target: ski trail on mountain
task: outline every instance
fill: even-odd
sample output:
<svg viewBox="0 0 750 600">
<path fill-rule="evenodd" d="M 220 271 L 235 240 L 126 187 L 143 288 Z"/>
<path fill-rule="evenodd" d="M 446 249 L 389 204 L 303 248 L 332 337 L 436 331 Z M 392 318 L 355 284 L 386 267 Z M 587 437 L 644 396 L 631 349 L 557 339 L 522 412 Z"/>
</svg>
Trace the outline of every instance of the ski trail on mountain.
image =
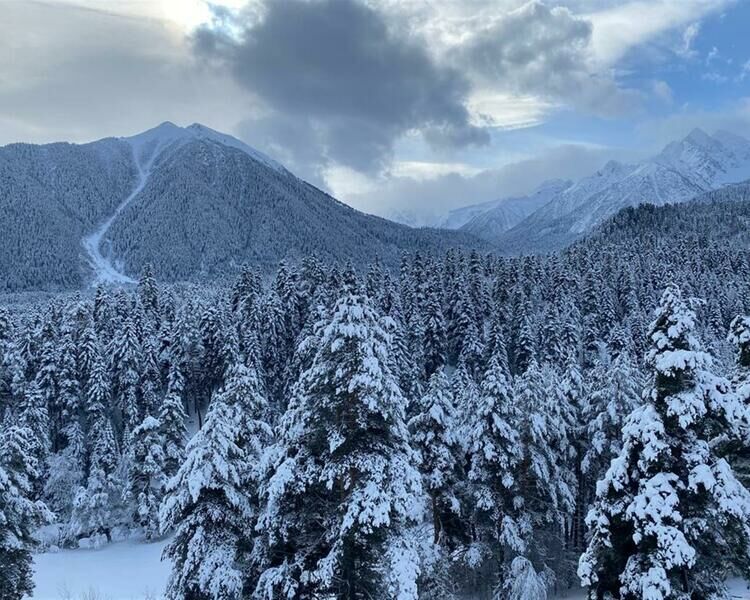
<svg viewBox="0 0 750 600">
<path fill-rule="evenodd" d="M 130 194 L 116 209 L 114 213 L 91 234 L 83 238 L 82 244 L 88 255 L 90 265 L 94 274 L 91 284 L 92 287 L 102 284 L 132 284 L 137 282 L 119 270 L 113 263 L 110 249 L 105 256 L 102 252 L 102 244 L 107 233 L 116 219 L 129 204 L 143 189 L 147 183 L 151 167 L 158 153 L 158 149 L 154 152 L 145 165 L 141 165 L 137 153 L 137 148 L 133 147 L 133 159 L 138 172 L 138 181 L 136 186 Z"/>
</svg>

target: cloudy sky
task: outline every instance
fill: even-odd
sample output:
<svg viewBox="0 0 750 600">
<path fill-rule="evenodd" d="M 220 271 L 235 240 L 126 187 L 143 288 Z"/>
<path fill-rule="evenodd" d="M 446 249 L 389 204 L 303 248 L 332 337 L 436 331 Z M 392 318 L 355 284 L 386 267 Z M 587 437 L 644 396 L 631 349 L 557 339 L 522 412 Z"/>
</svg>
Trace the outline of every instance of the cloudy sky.
<svg viewBox="0 0 750 600">
<path fill-rule="evenodd" d="M 634 161 L 698 125 L 710 132 L 721 127 L 750 135 L 750 2 L 738 0 L 171 0 L 0 0 L 0 142 L 87 141 L 111 135 L 129 135 L 168 120 L 184 126 L 196 121 L 235 135 L 283 162 L 289 169 L 358 208 L 388 217 L 398 212 L 422 220 L 457 206 L 530 191 L 546 178 L 585 176 L 611 158 Z"/>
</svg>

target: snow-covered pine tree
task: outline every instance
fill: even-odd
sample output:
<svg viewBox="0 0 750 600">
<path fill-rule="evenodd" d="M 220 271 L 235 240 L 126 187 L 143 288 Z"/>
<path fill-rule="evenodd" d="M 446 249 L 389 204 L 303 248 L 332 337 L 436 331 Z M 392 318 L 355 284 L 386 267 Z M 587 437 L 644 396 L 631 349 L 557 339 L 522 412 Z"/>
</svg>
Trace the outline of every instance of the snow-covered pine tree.
<svg viewBox="0 0 750 600">
<path fill-rule="evenodd" d="M 38 477 L 36 462 L 31 452 L 33 434 L 27 427 L 4 424 L 0 433 L 0 566 L 0 598 L 11 600 L 21 600 L 26 594 L 31 595 L 33 591 L 31 548 L 35 545 L 31 533 L 39 526 L 52 521 L 53 516 L 41 501 L 33 501 L 29 498 L 32 493 L 31 482 Z"/>
<path fill-rule="evenodd" d="M 233 313 L 239 314 L 246 320 L 256 308 L 261 290 L 261 285 L 260 276 L 256 274 L 249 265 L 243 265 L 240 271 L 240 274 L 232 287 L 230 294 L 230 307 Z"/>
<path fill-rule="evenodd" d="M 750 317 L 744 316 L 737 316 L 731 321 L 728 340 L 737 348 L 736 363 L 731 383 L 733 391 L 748 410 L 750 410 Z M 743 440 L 735 440 L 726 449 L 730 461 L 738 479 L 746 488 L 750 488 L 750 444 Z"/>
<path fill-rule="evenodd" d="M 59 450 L 62 438 L 61 431 L 62 408 L 59 401 L 58 368 L 58 353 L 55 341 L 55 333 L 51 324 L 46 324 L 43 330 L 43 339 L 41 347 L 38 351 L 38 356 L 34 357 L 38 363 L 35 378 L 40 392 L 46 402 L 50 423 L 50 436 L 53 452 Z"/>
<path fill-rule="evenodd" d="M 473 502 L 472 527 L 474 531 L 474 539 L 467 555 L 468 565 L 477 572 L 479 584 L 487 591 L 493 590 L 514 557 L 525 552 L 530 523 L 519 502 L 520 493 L 517 469 L 523 457 L 523 450 L 516 426 L 517 417 L 511 388 L 499 356 L 495 355 L 491 359 L 482 381 L 475 406 L 470 408 L 471 421 L 467 432 L 469 466 L 468 479 L 472 486 Z"/>
<path fill-rule="evenodd" d="M 602 479 L 609 466 L 612 459 L 620 454 L 623 426 L 628 416 L 639 404 L 643 387 L 640 374 L 633 366 L 627 352 L 621 352 L 610 362 L 599 363 L 590 374 L 590 382 L 583 405 L 583 421 L 586 425 L 584 433 L 585 438 L 585 450 L 582 461 L 582 470 L 592 485 Z"/>
<path fill-rule="evenodd" d="M 567 402 L 562 392 L 562 387 L 555 371 L 547 365 L 540 366 L 533 357 L 525 373 L 515 381 L 514 396 L 518 417 L 517 424 L 523 450 L 523 460 L 518 469 L 518 475 L 520 495 L 523 500 L 523 510 L 531 525 L 526 539 L 529 549 L 527 557 L 540 567 L 558 565 L 564 558 L 562 552 L 565 548 L 567 528 L 574 511 L 576 479 L 569 460 L 571 447 L 564 415 Z"/>
<path fill-rule="evenodd" d="M 450 383 L 443 370 L 439 369 L 431 376 L 426 394 L 417 403 L 415 414 L 409 421 L 408 426 L 411 433 L 412 446 L 418 453 L 424 488 L 430 498 L 433 524 L 433 539 L 436 544 L 444 544 L 450 548 L 455 548 L 458 541 L 462 539 L 465 527 L 461 526 L 461 507 L 456 487 L 462 479 L 462 449 L 459 443 L 454 399 Z"/>
<path fill-rule="evenodd" d="M 422 315 L 423 337 L 422 341 L 425 367 L 425 374 L 428 378 L 439 368 L 445 365 L 447 356 L 446 333 L 441 303 L 442 291 L 437 277 L 431 277 L 429 281 L 429 287 L 426 288 Z"/>
<path fill-rule="evenodd" d="M 226 336 L 227 328 L 223 312 L 213 303 L 204 308 L 200 318 L 200 330 L 202 353 L 200 367 L 201 371 L 200 392 L 206 405 L 221 386 L 227 366 L 225 349 L 227 343 Z"/>
<path fill-rule="evenodd" d="M 84 480 L 85 475 L 84 471 L 86 455 L 84 433 L 79 422 L 76 418 L 72 424 L 68 425 L 65 432 L 66 446 L 58 452 L 51 455 L 48 460 L 43 496 L 47 504 L 55 513 L 59 519 L 64 521 L 68 519 L 72 509 L 71 500 Z"/>
<path fill-rule="evenodd" d="M 173 363 L 168 374 L 168 386 L 166 394 L 159 409 L 158 419 L 161 427 L 161 435 L 164 442 L 164 470 L 165 480 L 170 480 L 177 472 L 185 457 L 185 449 L 187 438 L 186 422 L 187 416 L 185 412 L 182 396 L 183 390 L 183 379 L 178 365 Z"/>
<path fill-rule="evenodd" d="M 460 353 L 458 357 L 458 362 L 465 365 L 468 372 L 476 379 L 480 376 L 482 368 L 484 348 L 481 335 L 475 323 L 471 321 L 465 331 L 465 336 L 462 343 Z"/>
<path fill-rule="evenodd" d="M 262 384 L 257 373 L 253 368 L 238 360 L 229 367 L 225 384 L 218 397 L 227 405 L 235 408 L 238 421 L 238 437 L 236 442 L 245 454 L 247 460 L 257 466 L 265 449 L 270 445 L 273 435 L 273 430 L 268 423 L 270 415 L 268 403 L 263 393 Z"/>
<path fill-rule="evenodd" d="M 162 500 L 165 482 L 164 469 L 165 458 L 164 447 L 164 440 L 161 434 L 161 424 L 155 417 L 147 416 L 139 426 L 132 432 L 129 462 L 127 497 L 132 506 L 132 523 L 141 528 L 149 540 L 159 533 L 159 505 Z"/>
<path fill-rule="evenodd" d="M 121 328 L 112 340 L 109 352 L 111 359 L 112 378 L 114 392 L 113 396 L 120 414 L 119 420 L 122 424 L 123 439 L 130 435 L 140 421 L 141 408 L 139 400 L 139 390 L 142 354 L 142 347 L 137 332 L 136 324 L 132 315 L 128 313 L 123 317 Z"/>
<path fill-rule="evenodd" d="M 142 348 L 142 354 L 140 380 L 140 404 L 143 410 L 149 414 L 157 414 L 160 409 L 160 403 L 162 391 L 162 385 L 157 346 L 158 346 L 158 341 L 153 333 L 144 337 Z"/>
<path fill-rule="evenodd" d="M 29 453 L 36 464 L 36 477 L 32 477 L 30 481 L 30 498 L 35 500 L 40 498 L 44 485 L 44 479 L 47 473 L 50 450 L 49 429 L 49 421 L 46 402 L 40 391 L 36 381 L 32 381 L 26 388 L 19 409 L 19 425 L 26 428 L 31 432 Z"/>
<path fill-rule="evenodd" d="M 86 388 L 94 362 L 101 353 L 101 346 L 94 321 L 90 314 L 87 314 L 82 329 L 80 338 L 78 342 L 78 351 L 77 362 L 79 383 L 82 389 Z"/>
<path fill-rule="evenodd" d="M 588 517 L 591 533 L 590 544 L 580 560 L 578 572 L 592 599 L 608 595 L 625 600 L 726 597 L 725 578 L 731 574 L 750 576 L 750 493 L 737 481 L 727 461 L 714 453 L 711 442 L 715 434 L 745 434 L 747 411 L 728 390 L 728 382 L 712 374 L 712 357 L 703 351 L 695 335 L 695 314 L 676 286 L 670 285 L 663 294 L 650 330 L 647 363 L 653 375 L 643 397 L 644 404 L 630 415 L 623 430 L 622 450 L 598 485 L 595 505 Z"/>
<path fill-rule="evenodd" d="M 247 596 L 242 594 L 245 583 L 245 557 L 256 516 L 248 497 L 246 470 L 250 467 L 243 450 L 236 444 L 240 434 L 240 417 L 237 407 L 226 405 L 221 394 L 211 403 L 204 425 L 187 445 L 187 457 L 177 474 L 167 485 L 166 494 L 160 510 L 161 530 L 165 533 L 174 529 L 174 536 L 165 549 L 162 557 L 172 560 L 173 566 L 166 593 L 167 600 L 239 600 Z"/>
<path fill-rule="evenodd" d="M 147 263 L 143 268 L 137 285 L 138 297 L 146 315 L 150 319 L 156 319 L 159 312 L 159 291 L 151 263 Z"/>
<path fill-rule="evenodd" d="M 12 339 L 6 342 L 4 350 L 0 350 L 0 414 L 4 414 L 5 410 L 19 403 L 24 394 L 27 383 L 27 370 L 28 366 L 25 359 L 19 342 Z"/>
<path fill-rule="evenodd" d="M 506 374 L 510 373 L 508 358 L 508 354 L 502 315 L 495 311 L 491 318 L 490 326 L 487 331 L 486 340 L 484 344 L 485 356 L 485 363 L 487 366 L 494 355 L 498 361 L 500 366 Z"/>
<path fill-rule="evenodd" d="M 388 366 L 387 339 L 374 310 L 363 296 L 349 291 L 336 303 L 331 321 L 324 330 L 313 365 L 301 377 L 281 426 L 281 438 L 275 451 L 275 468 L 260 492 L 265 505 L 257 529 L 263 533 L 261 574 L 254 595 L 266 599 L 320 597 L 328 596 L 342 600 L 365 597 L 416 599 L 417 558 L 403 536 L 405 526 L 422 516 L 422 488 L 404 421 L 404 401 L 397 383 Z"/>
<path fill-rule="evenodd" d="M 266 374 L 270 392 L 273 403 L 281 408 L 286 407 L 286 399 L 282 396 L 285 388 L 284 371 L 285 366 L 289 359 L 288 353 L 291 344 L 287 330 L 286 321 L 281 302 L 277 294 L 272 291 L 264 297 L 263 308 L 263 327 L 261 331 L 263 369 Z"/>
<path fill-rule="evenodd" d="M 64 441 L 60 442 L 59 446 L 64 447 L 71 444 L 80 426 L 80 416 L 82 404 L 81 399 L 81 389 L 78 377 L 77 355 L 78 351 L 73 324 L 70 315 L 66 315 L 65 319 L 61 328 L 58 344 L 58 365 L 57 369 L 58 395 L 57 401 L 61 411 L 59 415 L 60 433 L 65 437 Z"/>
<path fill-rule="evenodd" d="M 69 537 L 75 540 L 85 537 L 90 537 L 93 545 L 99 545 L 111 539 L 111 529 L 120 522 L 122 516 L 118 514 L 121 504 L 123 489 L 117 477 L 117 472 L 119 459 L 117 446 L 110 419 L 111 404 L 109 397 L 109 381 L 106 362 L 99 352 L 95 351 L 92 358 L 92 365 L 86 393 L 87 420 L 89 424 L 87 437 L 89 461 L 89 468 L 85 487 L 81 486 L 76 493 L 69 528 Z"/>
</svg>

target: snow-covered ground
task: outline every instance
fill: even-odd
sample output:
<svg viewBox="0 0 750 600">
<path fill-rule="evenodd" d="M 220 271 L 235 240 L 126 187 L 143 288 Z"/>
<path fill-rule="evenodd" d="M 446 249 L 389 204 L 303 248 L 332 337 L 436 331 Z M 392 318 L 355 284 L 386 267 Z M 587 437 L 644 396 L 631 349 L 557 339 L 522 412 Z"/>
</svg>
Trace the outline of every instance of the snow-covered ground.
<svg viewBox="0 0 750 600">
<path fill-rule="evenodd" d="M 36 555 L 34 563 L 35 573 L 34 577 L 35 585 L 34 600 L 159 600 L 165 588 L 171 564 L 160 560 L 166 541 L 147 543 L 136 541 L 127 541 L 107 545 L 98 549 L 65 550 Z"/>
<path fill-rule="evenodd" d="M 91 234 L 83 238 L 82 244 L 88 255 L 93 274 L 92 286 L 104 283 L 116 283 L 123 284 L 136 282 L 122 272 L 115 266 L 112 260 L 111 252 L 102 253 L 102 245 L 105 236 L 117 217 L 127 206 L 143 189 L 148 179 L 150 163 L 144 167 L 141 166 L 138 156 L 134 150 L 134 158 L 139 178 L 136 186 L 129 196 L 118 206 L 114 213 Z"/>
<path fill-rule="evenodd" d="M 165 588 L 171 565 L 160 560 L 166 541 L 147 543 L 136 541 L 127 541 L 107 545 L 98 549 L 65 550 L 37 555 L 35 559 L 35 585 L 34 600 L 159 600 Z M 750 591 L 742 580 L 733 580 L 729 585 L 732 598 L 750 600 Z M 581 589 L 561 596 L 560 600 L 581 600 L 586 597 Z"/>
</svg>

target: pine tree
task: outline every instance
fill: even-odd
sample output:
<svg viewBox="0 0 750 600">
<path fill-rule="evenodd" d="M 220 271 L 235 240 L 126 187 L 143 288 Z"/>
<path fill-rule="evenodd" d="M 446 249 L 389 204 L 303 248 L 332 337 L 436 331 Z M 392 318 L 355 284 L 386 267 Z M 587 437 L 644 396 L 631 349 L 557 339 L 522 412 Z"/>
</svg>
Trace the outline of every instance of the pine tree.
<svg viewBox="0 0 750 600">
<path fill-rule="evenodd" d="M 90 418 L 92 424 L 89 432 L 90 452 L 90 463 L 89 472 L 85 487 L 79 487 L 74 498 L 68 536 L 75 541 L 85 536 L 91 539 L 91 545 L 98 546 L 111 540 L 111 530 L 118 521 L 118 512 L 121 495 L 121 489 L 116 477 L 118 461 L 116 442 L 111 425 L 103 409 L 92 408 Z"/>
<path fill-rule="evenodd" d="M 736 362 L 731 384 L 733 391 L 746 408 L 750 411 L 750 318 L 745 316 L 737 316 L 731 321 L 728 339 L 737 349 Z M 734 443 L 727 445 L 726 452 L 738 479 L 746 488 L 750 488 L 750 443 L 744 440 L 734 440 Z"/>
<path fill-rule="evenodd" d="M 144 339 L 142 346 L 141 365 L 141 371 L 139 379 L 139 392 L 140 398 L 139 402 L 142 409 L 149 414 L 157 414 L 160 409 L 160 403 L 162 391 L 162 386 L 161 375 L 157 353 L 157 347 L 158 341 L 150 335 Z"/>
<path fill-rule="evenodd" d="M 4 426 L 0 432 L 0 550 L 0 597 L 9 600 L 21 600 L 26 594 L 31 595 L 33 591 L 31 548 L 35 545 L 31 534 L 37 527 L 51 521 L 53 516 L 42 502 L 31 500 L 31 482 L 38 477 L 36 461 L 31 457 L 32 433 L 27 427 L 10 425 Z"/>
<path fill-rule="evenodd" d="M 36 467 L 35 472 L 36 476 L 30 480 L 30 498 L 35 500 L 40 497 L 44 485 L 44 481 L 47 471 L 50 451 L 49 432 L 49 421 L 46 404 L 36 381 L 32 381 L 26 388 L 19 410 L 19 425 L 28 429 L 31 434 L 29 451 L 31 460 L 35 461 Z"/>
<path fill-rule="evenodd" d="M 586 425 L 585 434 L 586 448 L 582 461 L 582 469 L 592 483 L 602 479 L 612 459 L 621 453 L 621 432 L 628 415 L 639 405 L 642 386 L 639 375 L 633 367 L 629 356 L 625 353 L 620 353 L 611 363 L 599 363 L 590 376 L 592 380 L 584 402 L 583 413 L 583 421 Z"/>
<path fill-rule="evenodd" d="M 68 519 L 72 509 L 71 500 L 79 487 L 85 479 L 85 465 L 86 453 L 84 433 L 77 419 L 72 425 L 66 427 L 66 433 L 67 445 L 60 451 L 51 455 L 48 460 L 47 475 L 44 484 L 43 496 L 47 504 L 56 514 L 60 520 L 64 521 Z"/>
<path fill-rule="evenodd" d="M 520 324 L 516 334 L 514 347 L 515 351 L 513 363 L 515 374 L 521 375 L 528 369 L 531 362 L 537 356 L 536 339 L 536 331 L 532 319 L 532 313 L 527 304 L 523 304 L 526 308 L 520 318 Z"/>
<path fill-rule="evenodd" d="M 77 348 L 72 324 L 67 317 L 61 329 L 60 340 L 58 344 L 58 365 L 57 369 L 58 385 L 58 396 L 57 401 L 61 409 L 60 420 L 60 432 L 66 440 L 58 447 L 63 447 L 73 442 L 71 438 L 77 436 L 76 428 L 80 428 L 81 394 L 80 383 L 78 379 L 77 354 Z"/>
<path fill-rule="evenodd" d="M 513 557 L 525 552 L 530 524 L 518 505 L 519 492 L 517 471 L 523 457 L 523 450 L 519 433 L 516 428 L 515 404 L 509 383 L 498 356 L 493 356 L 483 377 L 476 405 L 470 409 L 473 416 L 468 434 L 469 481 L 472 485 L 473 495 L 473 511 L 472 520 L 475 531 L 475 539 L 467 558 L 469 565 L 480 573 L 481 585 L 490 590 L 494 589 L 499 569 L 507 568 Z"/>
<path fill-rule="evenodd" d="M 52 449 L 56 452 L 60 447 L 62 424 L 62 408 L 60 404 L 60 398 L 58 382 L 58 354 L 51 329 L 48 338 L 44 340 L 40 353 L 38 369 L 35 377 L 39 390 L 43 397 L 46 404 L 50 421 L 50 438 L 52 442 Z"/>
<path fill-rule="evenodd" d="M 90 463 L 86 486 L 78 489 L 75 497 L 69 533 L 75 539 L 85 536 L 91 537 L 95 546 L 111 539 L 111 529 L 118 519 L 123 490 L 117 476 L 119 460 L 117 446 L 110 419 L 109 384 L 105 361 L 101 355 L 95 354 L 87 391 L 88 439 Z"/>
<path fill-rule="evenodd" d="M 519 487 L 525 513 L 531 525 L 527 538 L 527 543 L 530 551 L 526 556 L 541 566 L 551 566 L 564 559 L 560 551 L 565 547 L 566 525 L 574 513 L 576 480 L 570 464 L 570 445 L 562 411 L 566 401 L 562 393 L 561 384 L 554 371 L 548 367 L 540 367 L 533 358 L 526 372 L 515 381 L 514 397 L 519 416 L 518 425 L 523 451 L 523 460 L 518 470 Z"/>
<path fill-rule="evenodd" d="M 175 528 L 175 535 L 164 550 L 163 558 L 174 561 L 166 593 L 167 600 L 238 600 L 242 598 L 245 575 L 243 564 L 244 552 L 247 548 L 247 536 L 251 534 L 255 518 L 253 508 L 246 495 L 246 471 L 249 465 L 245 454 L 237 444 L 240 433 L 238 408 L 227 405 L 220 396 L 211 404 L 204 425 L 188 445 L 186 460 L 168 486 L 160 511 L 163 533 Z"/>
<path fill-rule="evenodd" d="M 113 340 L 110 351 L 114 388 L 113 398 L 117 399 L 117 407 L 120 412 L 121 420 L 125 434 L 124 438 L 131 433 L 140 422 L 141 408 L 139 398 L 139 389 L 141 368 L 142 348 L 137 332 L 135 321 L 131 314 L 126 314 L 121 330 Z"/>
<path fill-rule="evenodd" d="M 179 368 L 175 363 L 170 366 L 168 389 L 159 410 L 158 418 L 161 428 L 160 432 L 164 443 L 164 473 L 166 481 L 170 479 L 177 473 L 180 466 L 184 461 L 187 432 L 185 423 L 187 418 L 182 400 L 183 386 L 182 377 Z"/>
<path fill-rule="evenodd" d="M 422 342 L 424 355 L 425 376 L 429 378 L 435 371 L 446 364 L 446 335 L 439 293 L 436 281 L 426 294 L 423 316 L 423 338 Z"/>
<path fill-rule="evenodd" d="M 159 531 L 158 512 L 163 493 L 165 483 L 164 470 L 164 440 L 160 432 L 161 426 L 160 421 L 148 415 L 132 434 L 128 480 L 128 497 L 133 507 L 132 521 L 135 525 L 142 528 L 147 538 L 153 538 Z"/>
<path fill-rule="evenodd" d="M 482 365 L 484 349 L 481 336 L 475 323 L 470 322 L 465 332 L 465 336 L 461 346 L 461 351 L 458 358 L 459 363 L 466 365 L 467 371 L 475 378 L 480 374 Z"/>
<path fill-rule="evenodd" d="M 101 347 L 93 319 L 89 315 L 83 327 L 78 347 L 78 354 L 77 359 L 79 383 L 83 389 L 88 383 L 94 361 L 101 353 Z"/>
<path fill-rule="evenodd" d="M 199 328 L 201 337 L 201 344 L 203 352 L 201 359 L 201 391 L 206 403 L 210 400 L 214 393 L 218 391 L 223 381 L 227 364 L 225 351 L 226 345 L 226 328 L 224 316 L 214 304 L 206 307 L 201 315 Z"/>
<path fill-rule="evenodd" d="M 404 417 L 404 400 L 388 364 L 386 336 L 373 309 L 361 295 L 348 292 L 336 304 L 330 324 L 324 330 L 313 365 L 301 377 L 287 414 L 282 421 L 281 438 L 275 452 L 275 468 L 261 490 L 264 507 L 258 526 L 264 537 L 259 555 L 262 572 L 256 587 L 256 596 L 265 599 L 331 596 L 340 599 L 371 597 L 416 598 L 416 557 L 404 540 L 402 528 L 420 515 L 421 481 L 413 463 Z"/>
<path fill-rule="evenodd" d="M 258 464 L 265 449 L 270 445 L 273 435 L 272 429 L 268 423 L 269 417 L 269 408 L 268 403 L 263 393 L 261 383 L 256 370 L 239 361 L 232 364 L 228 371 L 226 383 L 218 397 L 222 402 L 236 409 L 238 422 L 238 437 L 236 442 L 243 451 L 248 461 Z"/>
<path fill-rule="evenodd" d="M 138 282 L 137 290 L 140 302 L 143 307 L 146 314 L 150 319 L 155 319 L 159 311 L 159 291 L 153 271 L 153 266 L 148 262 L 144 267 Z"/>
<path fill-rule="evenodd" d="M 589 545 L 579 562 L 579 576 L 593 599 L 608 593 L 623 599 L 649 598 L 656 599 L 725 597 L 725 578 L 729 572 L 750 575 L 750 494 L 736 479 L 727 461 L 713 453 L 711 439 L 719 432 L 740 434 L 746 426 L 744 410 L 728 392 L 727 382 L 711 374 L 712 360 L 694 336 L 695 316 L 677 287 L 671 286 L 664 292 L 649 335 L 651 346 L 646 359 L 653 375 L 643 397 L 644 404 L 631 414 L 623 430 L 622 449 L 597 487 L 597 499 L 588 519 L 592 531 Z"/>
<path fill-rule="evenodd" d="M 433 542 L 445 544 L 450 547 L 455 547 L 457 538 L 461 537 L 461 507 L 456 488 L 462 476 L 461 469 L 462 453 L 458 438 L 455 404 L 450 384 L 441 368 L 430 379 L 427 392 L 418 403 L 416 415 L 410 419 L 408 426 L 412 436 L 412 446 L 417 452 L 425 490 L 430 497 L 433 521 Z"/>
</svg>

